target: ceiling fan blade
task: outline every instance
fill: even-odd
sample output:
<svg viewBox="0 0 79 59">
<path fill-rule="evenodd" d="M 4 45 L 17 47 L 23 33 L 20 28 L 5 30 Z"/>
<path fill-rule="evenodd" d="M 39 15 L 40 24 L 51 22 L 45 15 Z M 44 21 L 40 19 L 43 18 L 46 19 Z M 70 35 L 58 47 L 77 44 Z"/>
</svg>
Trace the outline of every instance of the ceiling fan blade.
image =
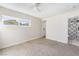
<svg viewBox="0 0 79 59">
<path fill-rule="evenodd" d="M 34 9 L 40 12 L 40 9 L 38 7 L 34 7 Z"/>
</svg>

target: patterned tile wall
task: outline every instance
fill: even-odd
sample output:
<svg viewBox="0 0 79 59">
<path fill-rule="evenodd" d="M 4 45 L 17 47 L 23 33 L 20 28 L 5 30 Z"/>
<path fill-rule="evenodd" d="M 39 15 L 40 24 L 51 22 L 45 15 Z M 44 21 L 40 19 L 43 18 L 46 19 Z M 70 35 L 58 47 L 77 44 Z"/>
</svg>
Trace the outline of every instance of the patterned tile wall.
<svg viewBox="0 0 79 59">
<path fill-rule="evenodd" d="M 73 17 L 75 18 L 70 18 L 68 21 L 68 40 L 78 40 L 78 36 L 79 26 L 78 22 L 79 23 L 78 17 Z"/>
</svg>

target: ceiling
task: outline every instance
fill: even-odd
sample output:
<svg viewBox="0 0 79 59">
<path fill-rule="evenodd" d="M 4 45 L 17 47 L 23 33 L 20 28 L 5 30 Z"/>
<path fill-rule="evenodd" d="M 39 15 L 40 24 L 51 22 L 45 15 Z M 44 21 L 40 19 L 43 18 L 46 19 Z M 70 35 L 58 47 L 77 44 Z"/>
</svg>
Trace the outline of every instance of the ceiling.
<svg viewBox="0 0 79 59">
<path fill-rule="evenodd" d="M 35 6 L 34 3 L 0 3 L 1 6 L 11 9 L 17 11 L 28 14 L 29 15 L 36 16 L 34 17 L 44 18 L 56 15 L 62 13 L 67 12 L 72 10 L 77 9 L 79 8 L 79 4 L 77 3 L 39 3 L 37 7 L 38 7 L 38 11 L 36 8 L 35 10 Z"/>
</svg>

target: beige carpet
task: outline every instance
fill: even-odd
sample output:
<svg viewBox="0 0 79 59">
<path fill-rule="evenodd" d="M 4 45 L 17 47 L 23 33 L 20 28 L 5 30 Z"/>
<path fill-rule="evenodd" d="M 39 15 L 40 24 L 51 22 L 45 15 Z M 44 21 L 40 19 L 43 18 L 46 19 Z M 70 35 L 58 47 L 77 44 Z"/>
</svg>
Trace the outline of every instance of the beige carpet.
<svg viewBox="0 0 79 59">
<path fill-rule="evenodd" d="M 25 42 L 25 43 L 10 47 L 0 50 L 0 54 L 3 56 L 78 56 L 79 54 L 79 47 L 73 46 L 74 45 L 69 45 L 58 42 L 52 40 L 44 39 L 46 38 L 42 38 L 40 39 L 36 39 L 31 41 Z"/>
</svg>

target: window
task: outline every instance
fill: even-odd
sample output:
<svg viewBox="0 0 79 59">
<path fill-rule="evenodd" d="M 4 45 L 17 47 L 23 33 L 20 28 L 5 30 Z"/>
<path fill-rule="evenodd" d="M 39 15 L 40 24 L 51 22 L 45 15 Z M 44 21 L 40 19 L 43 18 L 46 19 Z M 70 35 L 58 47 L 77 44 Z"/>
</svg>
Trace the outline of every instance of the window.
<svg viewBox="0 0 79 59">
<path fill-rule="evenodd" d="M 24 26 L 29 26 L 27 27 L 31 26 L 31 20 L 27 19 L 15 18 L 16 17 L 6 16 L 2 15 L 0 19 L 1 19 L 0 22 L 0 24 L 7 25 L 11 25 Z"/>
</svg>

